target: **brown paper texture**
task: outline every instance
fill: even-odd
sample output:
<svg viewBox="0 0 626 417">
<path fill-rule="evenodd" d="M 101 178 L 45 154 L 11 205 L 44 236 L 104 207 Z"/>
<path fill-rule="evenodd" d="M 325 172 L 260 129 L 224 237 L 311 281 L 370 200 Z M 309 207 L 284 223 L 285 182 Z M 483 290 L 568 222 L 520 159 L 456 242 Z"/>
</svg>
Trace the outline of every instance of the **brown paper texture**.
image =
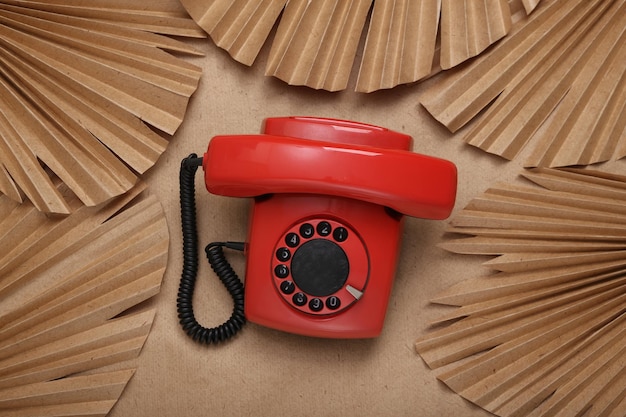
<svg viewBox="0 0 626 417">
<path fill-rule="evenodd" d="M 472 200 L 451 222 L 450 237 L 441 245 L 452 252 L 498 256 L 483 264 L 495 273 L 458 283 L 438 296 L 436 302 L 460 307 L 438 319 L 440 327 L 419 339 L 415 347 L 431 368 L 442 368 L 438 378 L 467 399 L 500 416 L 534 415 L 541 416 L 563 411 L 568 414 L 621 415 L 626 411 L 623 399 L 626 382 L 622 357 L 626 348 L 623 336 L 626 330 L 622 305 L 626 297 L 625 262 L 626 212 L 623 207 L 626 196 L 626 177 L 588 170 L 569 170 L 537 169 L 528 172 L 527 178 L 536 183 L 535 187 L 503 184 Z"/>
<path fill-rule="evenodd" d="M 385 88 L 391 88 L 400 84 L 406 84 L 425 78 L 438 69 L 435 63 L 435 54 L 437 46 L 437 36 L 441 6 L 441 0 L 434 0 L 418 2 L 389 0 L 377 0 L 374 4 L 357 83 L 356 90 L 360 92 L 370 92 Z"/>
<path fill-rule="evenodd" d="M 417 1 L 397 0 L 362 0 L 347 2 L 334 0 L 306 1 L 302 0 L 226 1 L 205 1 L 181 0 L 193 19 L 211 36 L 216 45 L 226 50 L 236 61 L 251 66 L 260 53 L 266 40 L 271 45 L 265 73 L 289 84 L 331 91 L 345 90 L 349 85 L 351 69 L 355 61 L 359 62 L 360 69 L 355 88 L 359 92 L 371 92 L 421 80 L 440 70 L 454 67 L 476 56 L 507 35 L 514 20 L 512 15 L 523 9 L 523 14 L 531 14 L 539 1 L 495 0 L 489 2 L 438 0 Z"/>
<path fill-rule="evenodd" d="M 202 78 L 185 112 L 185 118 L 153 167 L 146 156 L 144 175 L 152 194 L 162 205 L 170 234 L 170 249 L 160 291 L 130 316 L 104 327 L 94 326 L 58 349 L 39 352 L 56 357 L 49 372 L 71 369 L 61 358 L 75 344 L 88 353 L 77 353 L 71 360 L 104 368 L 79 374 L 88 378 L 46 388 L 36 386 L 25 395 L 8 390 L 6 400 L 40 402 L 39 414 L 85 413 L 115 416 L 185 416 L 330 415 L 358 416 L 439 415 L 486 416 L 491 414 L 441 383 L 415 351 L 414 342 L 432 322 L 442 326 L 463 316 L 482 313 L 495 314 L 513 305 L 518 307 L 516 319 L 525 314 L 521 306 L 566 293 L 553 307 L 554 321 L 585 312 L 590 315 L 560 322 L 549 334 L 550 319 L 527 322 L 528 334 L 506 328 L 506 317 L 494 318 L 498 325 L 486 338 L 464 328 L 446 356 L 454 356 L 459 345 L 480 346 L 502 340 L 501 329 L 525 346 L 546 344 L 539 354 L 552 364 L 548 387 L 559 386 L 563 395 L 546 403 L 546 409 L 561 411 L 593 399 L 595 409 L 608 409 L 620 416 L 624 376 L 618 360 L 624 345 L 609 343 L 622 338 L 619 326 L 605 326 L 591 335 L 588 325 L 603 326 L 602 318 L 620 310 L 612 298 L 621 283 L 610 271 L 622 265 L 608 253 L 624 249 L 617 236 L 601 229 L 602 242 L 587 232 L 568 231 L 560 225 L 559 240 L 545 240 L 551 230 L 516 230 L 491 228 L 483 235 L 453 244 L 479 256 L 499 254 L 504 246 L 512 254 L 490 263 L 509 274 L 528 274 L 523 264 L 542 264 L 549 249 L 557 245 L 559 254 L 549 262 L 569 264 L 578 252 L 604 252 L 583 257 L 607 267 L 594 270 L 600 274 L 572 282 L 567 278 L 590 269 L 589 265 L 570 265 L 545 289 L 546 275 L 536 274 L 530 277 L 531 288 L 518 298 L 520 285 L 484 279 L 485 268 L 472 257 L 460 256 L 437 247 L 447 230 L 456 230 L 445 223 L 407 219 L 396 277 L 382 334 L 378 339 L 353 341 L 304 338 L 249 324 L 235 340 L 211 350 L 194 344 L 180 329 L 174 308 L 181 264 L 177 173 L 181 159 L 193 151 L 201 155 L 213 134 L 258 133 L 264 117 L 299 114 L 349 119 L 385 126 L 414 136 L 414 151 L 453 160 L 460 171 L 456 214 L 497 181 L 507 184 L 519 174 L 522 158 L 506 162 L 472 150 L 432 119 L 416 101 L 427 89 L 444 83 L 438 75 L 421 84 L 367 95 L 328 92 L 298 88 L 264 77 L 270 45 L 257 55 L 254 67 L 244 68 L 203 40 L 179 42 L 153 33 L 116 29 L 111 31 L 119 38 L 175 52 L 195 50 L 202 56 L 182 59 L 203 70 Z M 582 202 L 575 190 L 584 189 L 586 209 L 612 210 L 623 206 L 613 185 L 601 185 L 608 179 L 599 174 L 579 180 L 558 170 L 549 176 L 532 174 L 537 183 L 561 188 L 554 194 L 505 186 L 498 199 L 520 196 L 534 202 L 579 206 Z M 207 195 L 199 175 L 197 187 L 200 242 L 245 239 L 249 201 Z M 51 245 L 57 237 L 65 241 L 96 227 L 85 217 L 71 227 L 45 231 L 38 209 L 16 217 L 14 204 L 0 209 L 0 218 L 6 219 L 5 236 L 38 236 L 19 245 L 22 251 L 38 240 Z M 484 404 L 495 404 L 517 392 L 538 375 L 517 360 L 513 341 L 486 365 L 512 366 L 485 383 L 492 391 L 478 393 Z M 231 308 L 228 297 L 207 265 L 201 263 L 196 299 L 200 321 L 208 325 L 221 323 Z M 118 148 L 136 156 L 132 166 L 141 165 L 144 153 L 153 155 L 153 145 L 137 150 L 127 144 L 123 131 L 143 125 L 115 119 L 120 128 L 109 137 L 121 137 Z M 465 385 L 475 372 L 486 372 L 477 362 L 457 375 L 452 368 L 445 378 L 465 395 L 474 396 L 477 390 Z M 41 254 L 34 272 L 49 271 L 57 280 L 66 276 L 66 269 L 49 268 L 44 257 L 63 259 L 87 243 L 82 240 L 64 251 Z M 133 252 L 135 235 L 110 233 L 123 252 Z M 151 265 L 150 255 L 160 250 L 118 265 L 119 269 L 133 271 L 133 265 Z M 71 212 L 79 212 L 84 205 L 68 192 L 59 193 Z M 135 290 L 121 290 L 105 302 L 123 308 L 123 299 Z M 41 405 L 41 398 L 54 399 L 53 391 L 72 402 L 71 406 L 52 403 Z M 244 258 L 232 253 L 229 257 L 241 277 L 245 274 Z M 512 3 L 513 22 L 522 21 L 527 9 Z M 155 292 L 154 276 L 145 276 L 144 297 Z M 0 169 L 0 186 L 9 190 L 13 177 Z M 0 253 L 10 253 L 17 240 L 3 238 Z M 18 297 L 0 297 L 0 309 L 14 306 Z M 85 111 L 93 106 L 72 102 L 64 111 Z M 614 304 L 593 307 L 577 302 L 587 298 Z M 107 3 L 127 13 L 128 1 L 111 0 Z M 90 402 L 82 393 L 70 394 L 79 387 L 101 398 Z M 475 225 L 462 230 L 472 234 L 482 230 L 485 215 Z M 468 304 L 452 308 L 428 302 L 440 296 L 441 303 Z M 146 246 L 155 239 L 150 232 L 138 232 Z M 177 10 L 170 1 L 157 1 L 170 13 Z M 92 338 L 101 347 L 95 357 L 89 349 Z M 580 355 L 559 355 L 574 344 Z M 147 206 L 138 206 L 137 215 L 149 219 Z M 508 411 L 524 406 L 513 399 L 506 404 Z M 517 213 L 524 206 L 507 201 L 506 205 Z M 113 337 L 106 346 L 104 340 L 120 331 L 129 339 Z M 43 325 L 39 328 L 47 338 L 56 333 Z M 353 66 L 350 80 L 357 80 L 358 65 Z M 539 13 L 550 0 L 544 0 L 532 13 Z M 538 316 L 544 308 L 539 302 L 532 310 Z M 42 96 L 63 93 L 50 87 Z M 480 203 L 475 211 L 500 203 Z M 493 303 L 490 298 L 502 290 L 505 294 Z M 491 328 L 477 321 L 477 332 Z M 599 280 L 616 284 L 611 288 L 597 284 Z M 580 340 L 581 329 L 594 337 Z M 32 353 L 27 364 L 37 363 L 37 355 Z M 17 265 L 37 252 L 17 258 Z M 394 36 L 401 36 L 399 28 L 391 25 Z M 522 148 L 519 156 L 527 158 L 529 149 Z M 619 172 L 621 165 L 602 166 Z M 568 302 L 578 305 L 571 310 L 562 306 Z M 516 258 L 530 246 L 535 251 Z M 552 338 L 556 335 L 562 335 L 562 346 Z M 572 190 L 571 200 L 560 194 Z M 187 74 L 181 66 L 172 73 Z M 59 182 L 51 177 L 51 188 Z M 571 243 L 560 242 L 571 235 Z M 573 294 L 582 287 L 591 289 Z"/>
<path fill-rule="evenodd" d="M 216 45 L 228 51 L 235 60 L 246 65 L 252 65 L 285 5 L 288 0 L 265 0 L 252 2 L 244 0 L 219 0 L 210 2 L 199 0 L 180 0 L 194 21 L 209 34 Z"/>
<path fill-rule="evenodd" d="M 3 66 L 0 88 L 3 100 L 0 106 L 0 192 L 17 201 L 30 200 L 41 211 L 67 214 L 70 208 L 52 184 L 53 176 L 60 178 L 87 205 L 95 205 L 129 190 L 137 180 L 137 174 L 144 172 L 152 166 L 167 147 L 166 134 L 172 135 L 182 123 L 189 99 L 198 85 L 201 69 L 171 53 L 198 53 L 182 42 L 156 34 L 200 37 L 204 34 L 182 10 L 155 6 L 153 10 L 135 9 L 105 2 L 9 2 L 0 7 L 1 59 Z"/>
<path fill-rule="evenodd" d="M 158 294 L 167 262 L 168 232 L 162 207 L 154 197 L 141 195 L 142 187 L 136 187 L 132 192 L 102 206 L 87 208 L 74 199 L 75 211 L 67 217 L 49 218 L 27 202 L 18 205 L 5 196 L 0 197 L 0 210 L 4 215 L 0 224 L 0 245 L 2 249 L 0 261 L 0 386 L 0 415 L 80 415 L 84 413 L 106 415 L 111 409 L 134 373 L 136 359 L 149 333 L 155 314 L 153 307 L 128 311 Z"/>
<path fill-rule="evenodd" d="M 510 31 L 511 21 L 511 11 L 507 2 L 503 0 L 484 3 L 469 1 L 442 0 L 441 29 L 441 53 L 440 64 L 443 69 L 449 69 L 479 54 L 489 46 L 506 35 Z"/>
<path fill-rule="evenodd" d="M 352 2 L 338 2 L 334 0 L 324 0 L 313 2 L 302 0 L 292 0 L 287 4 L 270 51 L 266 73 L 277 77 L 291 85 L 305 85 L 312 88 L 333 91 L 342 90 L 346 88 L 363 28 L 372 0 L 359 0 Z"/>
<path fill-rule="evenodd" d="M 420 100 L 434 117 L 453 131 L 470 126 L 463 138 L 467 143 L 508 159 L 516 158 L 527 145 L 535 149 L 525 163 L 529 166 L 546 166 L 555 167 L 593 164 L 623 157 L 624 128 L 623 111 L 626 101 L 624 95 L 624 75 L 626 71 L 623 34 L 625 10 L 624 3 L 598 0 L 590 2 L 570 2 L 548 1 L 528 17 L 517 22 L 511 33 L 493 48 L 473 61 L 468 69 L 449 76 L 446 81 L 427 92 Z"/>
</svg>

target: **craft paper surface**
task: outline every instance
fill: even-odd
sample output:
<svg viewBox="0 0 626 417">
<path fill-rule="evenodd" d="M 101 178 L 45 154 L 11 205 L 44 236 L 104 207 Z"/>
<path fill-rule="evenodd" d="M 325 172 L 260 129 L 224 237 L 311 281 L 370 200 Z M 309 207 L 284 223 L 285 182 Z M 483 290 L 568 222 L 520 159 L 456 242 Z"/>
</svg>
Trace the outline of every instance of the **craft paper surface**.
<svg viewBox="0 0 626 417">
<path fill-rule="evenodd" d="M 624 141 L 626 137 L 624 109 L 626 105 L 626 67 L 624 33 L 626 14 L 626 4 L 622 1 L 575 1 L 547 0 L 533 14 L 515 24 L 510 34 L 489 51 L 476 58 L 468 67 L 453 74 L 446 74 L 444 80 L 421 97 L 421 102 L 433 116 L 453 132 L 469 126 L 463 137 L 467 143 L 508 159 L 516 158 L 527 145 L 535 150 L 525 162 L 527 166 L 546 166 L 555 167 L 593 164 L 624 157 Z"/>
<path fill-rule="evenodd" d="M 136 369 L 135 361 L 149 333 L 155 314 L 154 308 L 139 308 L 133 312 L 129 311 L 158 293 L 167 262 L 168 232 L 162 208 L 153 196 L 140 195 L 143 187 L 137 186 L 128 194 L 102 206 L 87 208 L 73 198 L 74 213 L 68 217 L 49 218 L 29 203 L 17 204 L 5 196 L 0 197 L 0 245 L 2 249 L 0 260 L 0 386 L 0 415 L 106 415 L 117 401 Z M 65 196 L 69 194 L 61 183 L 60 187 Z"/>
<path fill-rule="evenodd" d="M 498 256 L 484 264 L 496 273 L 464 281 L 446 290 L 436 298 L 436 302 L 460 307 L 441 318 L 439 323 L 448 323 L 417 340 L 417 350 L 431 368 L 444 368 L 437 377 L 465 398 L 500 416 L 545 416 L 560 412 L 570 415 L 617 416 L 626 413 L 624 363 L 626 324 L 623 304 L 626 297 L 625 263 L 626 235 L 626 176 L 588 170 L 566 170 L 536 169 L 521 174 L 539 186 L 501 184 L 490 189 L 470 202 L 452 221 L 449 230 L 451 234 L 442 247 L 457 253 Z"/>
<path fill-rule="evenodd" d="M 345 90 L 348 86 L 353 63 L 359 60 L 361 69 L 355 87 L 357 92 L 371 92 L 425 79 L 433 72 L 454 67 L 481 53 L 490 46 L 507 35 L 513 21 L 512 14 L 522 9 L 529 15 L 540 1 L 502 0 L 479 1 L 471 0 L 357 0 L 353 1 L 323 0 L 316 1 L 296 0 L 266 0 L 253 2 L 216 0 L 210 1 L 180 0 L 192 17 L 212 38 L 216 45 L 226 50 L 237 61 L 251 66 L 267 41 L 271 45 L 265 73 L 278 78 L 289 84 L 331 91 Z M 442 42 L 437 43 L 437 33 L 440 28 Z M 365 43 L 364 52 L 360 53 L 360 43 Z M 271 37 L 273 25 L 278 27 Z"/>
<path fill-rule="evenodd" d="M 109 416 L 221 416 L 308 416 L 312 415 L 377 416 L 423 415 L 428 416 L 490 416 L 488 412 L 470 402 L 439 381 L 415 351 L 414 342 L 430 324 L 449 314 L 453 319 L 455 309 L 429 303 L 448 288 L 484 274 L 486 268 L 474 260 L 439 248 L 448 223 L 407 219 L 397 271 L 382 336 L 372 340 L 320 340 L 291 335 L 250 324 L 232 341 L 214 348 L 199 346 L 185 336 L 177 321 L 175 303 L 182 262 L 177 176 L 181 159 L 193 152 L 202 154 L 213 134 L 259 133 L 263 117 L 305 115 L 340 118 L 372 123 L 413 135 L 415 151 L 452 160 L 459 168 L 459 189 L 454 216 L 497 181 L 508 182 L 516 178 L 532 150 L 524 146 L 510 163 L 469 146 L 461 140 L 464 127 L 455 135 L 435 121 L 418 102 L 427 90 L 445 85 L 438 75 L 419 84 L 363 95 L 345 91 L 337 94 L 290 86 L 264 75 L 271 45 L 265 44 L 251 68 L 242 66 L 205 39 L 184 42 L 203 54 L 200 58 L 186 59 L 203 70 L 198 88 L 190 100 L 184 119 L 156 164 L 142 174 L 152 195 L 162 204 L 170 235 L 168 261 L 160 292 L 143 306 L 157 313 L 139 357 L 132 362 L 137 369 L 110 412 Z M 245 240 L 249 201 L 208 195 L 198 174 L 197 192 L 200 245 L 219 240 Z M 201 263 L 196 298 L 198 319 L 206 325 L 220 324 L 230 313 L 230 299 L 206 264 Z M 586 390 L 586 396 L 595 396 L 598 405 L 614 406 L 623 376 L 615 366 L 602 367 L 620 353 L 610 349 L 599 351 L 594 343 L 586 345 L 583 354 L 596 358 L 587 369 L 601 380 L 612 380 L 605 391 Z M 129 376 L 113 365 L 104 376 L 91 379 L 88 391 L 119 393 L 119 381 Z M 521 20 L 527 4 L 533 15 L 541 11 L 545 0 L 532 12 L 532 0 L 512 8 L 514 22 Z M 44 392 L 35 386 L 35 401 L 53 391 L 68 392 L 85 382 L 79 380 L 71 387 L 57 385 Z M 84 413 L 105 410 L 114 403 L 105 401 L 83 404 Z M 38 229 L 37 215 L 13 224 L 16 229 Z M 227 254 L 241 277 L 246 265 L 240 253 Z M 567 381 L 575 359 L 556 369 Z M 611 340 L 617 333 L 615 328 L 606 328 L 603 336 L 593 340 Z M 574 378 L 565 389 L 573 393 L 585 384 Z M 624 167 L 620 161 L 601 167 L 623 173 Z M 0 170 L 0 186 L 5 187 L 11 176 Z M 360 67 L 353 65 L 349 79 L 357 80 Z M 480 243 L 488 250 L 495 250 L 492 238 Z M 110 0 L 110 4 L 124 10 L 124 0 Z M 507 262 L 509 268 L 522 268 L 523 263 Z M 401 36 L 402 30 L 391 25 L 393 35 Z M 67 108 L 85 110 L 91 106 L 73 105 Z M 611 244 L 603 244 L 599 251 L 611 251 Z M 541 262 L 535 257 L 525 257 L 524 262 Z M 1 218 L 8 216 L 11 210 L 0 210 Z M 611 120 L 620 114 L 618 110 L 606 118 Z M 12 249 L 12 244 L 6 243 L 2 250 Z M 152 46 L 153 37 L 143 41 Z M 110 351 L 103 350 L 103 356 L 110 357 Z M 563 253 L 573 249 L 564 245 Z M 16 402 L 16 395 L 6 397 Z"/>
<path fill-rule="evenodd" d="M 197 87 L 202 69 L 172 54 L 199 54 L 191 46 L 162 34 L 184 37 L 204 37 L 203 33 L 180 7 L 172 9 L 173 0 L 141 8 L 99 0 L 87 3 L 75 1 L 1 1 L 0 6 L 0 122 L 0 192 L 16 201 L 29 200 L 41 211 L 68 214 L 69 207 L 52 182 L 58 176 L 86 205 L 93 206 L 128 191 L 137 181 L 137 176 L 152 167 L 168 144 L 167 137 L 176 131 L 183 119 L 189 99 Z"/>
</svg>

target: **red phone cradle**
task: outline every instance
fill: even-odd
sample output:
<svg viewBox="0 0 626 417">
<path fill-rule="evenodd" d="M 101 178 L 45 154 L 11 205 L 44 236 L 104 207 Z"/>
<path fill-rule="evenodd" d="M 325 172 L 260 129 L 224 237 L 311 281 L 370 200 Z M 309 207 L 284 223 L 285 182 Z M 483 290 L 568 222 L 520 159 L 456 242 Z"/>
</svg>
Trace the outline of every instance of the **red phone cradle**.
<svg viewBox="0 0 626 417">
<path fill-rule="evenodd" d="M 451 162 L 410 152 L 412 140 L 409 136 L 371 125 L 331 119 L 292 117 L 266 119 L 263 135 L 221 136 L 213 138 L 203 160 L 207 189 L 214 194 L 253 198 L 246 250 L 247 263 L 245 278 L 245 315 L 248 320 L 268 327 L 303 335 L 334 338 L 368 338 L 378 336 L 382 329 L 397 264 L 404 214 L 423 218 L 442 219 L 448 217 L 453 207 L 456 193 L 456 168 Z"/>
</svg>

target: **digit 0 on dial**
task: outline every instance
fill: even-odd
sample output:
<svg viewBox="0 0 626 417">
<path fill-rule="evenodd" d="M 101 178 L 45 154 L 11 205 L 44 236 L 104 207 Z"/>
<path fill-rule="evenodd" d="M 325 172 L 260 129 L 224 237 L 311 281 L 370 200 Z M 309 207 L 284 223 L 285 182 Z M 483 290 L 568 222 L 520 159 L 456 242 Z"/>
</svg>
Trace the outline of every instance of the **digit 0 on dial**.
<svg viewBox="0 0 626 417">
<path fill-rule="evenodd" d="M 337 221 L 328 219 L 310 219 L 300 222 L 291 227 L 277 244 L 271 266 L 276 289 L 284 300 L 295 309 L 312 315 L 325 315 L 338 313 L 346 309 L 360 299 L 365 289 L 369 275 L 369 261 L 366 247 L 357 233 L 348 226 Z"/>
</svg>

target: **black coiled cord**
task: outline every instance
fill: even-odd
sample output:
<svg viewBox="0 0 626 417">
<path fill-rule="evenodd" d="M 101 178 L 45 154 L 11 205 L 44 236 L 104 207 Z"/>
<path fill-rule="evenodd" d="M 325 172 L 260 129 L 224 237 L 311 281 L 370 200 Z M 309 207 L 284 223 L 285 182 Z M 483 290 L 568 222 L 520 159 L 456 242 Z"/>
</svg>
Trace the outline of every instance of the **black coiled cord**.
<svg viewBox="0 0 626 417">
<path fill-rule="evenodd" d="M 232 337 L 242 328 L 246 321 L 244 314 L 244 298 L 243 285 L 238 277 L 224 256 L 223 247 L 239 250 L 243 250 L 243 243 L 235 242 L 213 242 L 204 249 L 211 267 L 227 289 L 234 301 L 233 311 L 229 319 L 218 327 L 206 328 L 198 323 L 193 312 L 192 299 L 196 281 L 198 266 L 198 245 L 195 200 L 195 174 L 198 168 L 202 163 L 202 159 L 193 154 L 181 161 L 179 180 L 180 180 L 180 195 L 181 217 L 183 240 L 183 266 L 177 300 L 177 308 L 179 321 L 184 331 L 195 341 L 205 344 L 213 344 L 224 341 Z"/>
</svg>

